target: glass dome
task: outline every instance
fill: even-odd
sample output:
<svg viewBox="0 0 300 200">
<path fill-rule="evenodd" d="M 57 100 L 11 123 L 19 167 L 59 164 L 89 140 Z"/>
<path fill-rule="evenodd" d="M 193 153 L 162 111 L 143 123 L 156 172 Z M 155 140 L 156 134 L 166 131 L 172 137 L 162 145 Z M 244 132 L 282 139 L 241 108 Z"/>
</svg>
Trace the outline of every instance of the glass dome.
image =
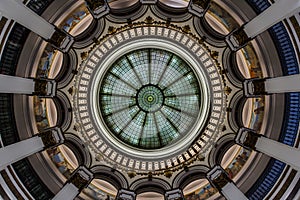
<svg viewBox="0 0 300 200">
<path fill-rule="evenodd" d="M 201 103 L 201 90 L 196 75 L 186 62 L 175 54 L 165 50 L 150 48 L 132 51 L 124 55 L 115 62 L 106 73 L 102 81 L 99 93 L 99 107 L 106 125 L 113 135 L 128 145 L 143 149 L 158 149 L 174 143 L 184 136 L 194 124 L 198 116 Z"/>
</svg>

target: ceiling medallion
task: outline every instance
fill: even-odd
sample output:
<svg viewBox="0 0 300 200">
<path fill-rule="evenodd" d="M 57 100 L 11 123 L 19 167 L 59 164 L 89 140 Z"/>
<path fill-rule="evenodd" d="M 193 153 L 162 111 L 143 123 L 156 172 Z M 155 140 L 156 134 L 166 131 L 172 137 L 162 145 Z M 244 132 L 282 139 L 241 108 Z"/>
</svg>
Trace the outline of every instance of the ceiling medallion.
<svg viewBox="0 0 300 200">
<path fill-rule="evenodd" d="M 94 44 L 82 61 L 75 83 L 77 90 L 73 98 L 75 119 L 79 127 L 78 134 L 89 146 L 95 159 L 101 155 L 99 162 L 104 162 L 119 169 L 147 175 L 149 171 L 155 175 L 171 169 L 177 169 L 187 165 L 197 158 L 199 154 L 205 154 L 220 136 L 224 121 L 226 104 L 226 96 L 224 92 L 224 81 L 220 73 L 220 67 L 216 60 L 215 52 L 211 52 L 201 39 L 196 37 L 186 25 L 184 28 L 174 25 L 147 19 L 146 22 L 137 22 L 118 28 L 109 28 L 109 33 Z"/>
</svg>

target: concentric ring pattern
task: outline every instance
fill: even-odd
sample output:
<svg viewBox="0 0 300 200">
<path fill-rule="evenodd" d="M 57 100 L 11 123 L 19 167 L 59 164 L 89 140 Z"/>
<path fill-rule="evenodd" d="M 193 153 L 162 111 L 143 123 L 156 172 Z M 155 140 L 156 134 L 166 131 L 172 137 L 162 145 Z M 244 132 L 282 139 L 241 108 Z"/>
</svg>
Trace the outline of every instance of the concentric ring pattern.
<svg viewBox="0 0 300 200">
<path fill-rule="evenodd" d="M 124 55 L 113 64 L 106 73 L 102 81 L 99 93 L 100 109 L 106 125 L 113 135 L 128 145 L 143 149 L 158 149 L 164 147 L 177 141 L 187 133 L 194 124 L 198 116 L 201 103 L 201 90 L 196 75 L 186 62 L 175 54 L 165 50 L 149 48 L 132 51 Z"/>
</svg>

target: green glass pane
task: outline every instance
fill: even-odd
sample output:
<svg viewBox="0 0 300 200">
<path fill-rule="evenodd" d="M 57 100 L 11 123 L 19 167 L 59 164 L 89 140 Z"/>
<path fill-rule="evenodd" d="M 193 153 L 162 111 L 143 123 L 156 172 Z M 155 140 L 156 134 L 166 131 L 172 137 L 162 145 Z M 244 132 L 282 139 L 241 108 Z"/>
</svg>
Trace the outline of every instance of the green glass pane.
<svg viewBox="0 0 300 200">
<path fill-rule="evenodd" d="M 108 128 L 113 135 L 123 142 L 131 146 L 143 149 L 158 149 L 174 143 L 188 133 L 190 129 L 194 124 L 199 113 L 199 109 L 201 104 L 201 92 L 197 78 L 193 71 L 184 60 L 172 53 L 161 49 L 140 49 L 128 53 L 119 58 L 108 70 L 102 81 L 99 93 L 100 110 L 103 118 Z"/>
</svg>

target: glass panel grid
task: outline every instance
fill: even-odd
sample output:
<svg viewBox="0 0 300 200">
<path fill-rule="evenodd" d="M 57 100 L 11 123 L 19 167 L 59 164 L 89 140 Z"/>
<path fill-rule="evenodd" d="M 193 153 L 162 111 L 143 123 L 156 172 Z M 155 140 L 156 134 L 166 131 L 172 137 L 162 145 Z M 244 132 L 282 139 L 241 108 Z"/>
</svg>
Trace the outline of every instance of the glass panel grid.
<svg viewBox="0 0 300 200">
<path fill-rule="evenodd" d="M 123 58 L 116 62 L 118 63 L 111 69 L 111 72 L 119 77 L 126 82 L 130 83 L 132 85 L 136 87 L 134 88 L 140 87 L 141 85 L 138 78 L 135 74 L 132 68 L 130 62 L 129 64 L 128 60 Z"/>
<path fill-rule="evenodd" d="M 118 59 L 111 67 L 105 76 L 100 89 L 99 95 L 100 109 L 104 120 L 111 133 L 125 143 L 134 147 L 145 149 L 158 149 L 174 143 L 188 133 L 195 122 L 199 113 L 200 101 L 201 100 L 199 83 L 193 71 L 183 59 L 167 51 L 158 49 L 142 49 L 130 52 Z"/>
</svg>

